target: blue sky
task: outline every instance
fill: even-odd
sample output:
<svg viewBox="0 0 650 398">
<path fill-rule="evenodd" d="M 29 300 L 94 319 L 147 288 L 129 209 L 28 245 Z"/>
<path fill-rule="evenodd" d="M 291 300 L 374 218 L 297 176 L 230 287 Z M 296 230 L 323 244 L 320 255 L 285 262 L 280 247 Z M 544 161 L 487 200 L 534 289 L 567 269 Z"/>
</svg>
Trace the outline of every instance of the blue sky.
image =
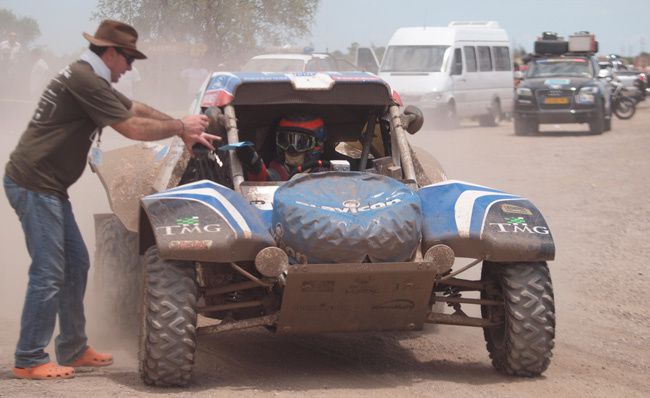
<svg viewBox="0 0 650 398">
<path fill-rule="evenodd" d="M 596 32 L 602 53 L 636 54 L 642 49 L 650 53 L 650 0 L 546 0 L 542 1 L 522 0 L 468 0 L 462 1 L 414 0 L 322 0 L 320 5 L 310 37 L 301 38 L 294 44 L 301 46 L 312 44 L 316 50 L 344 50 L 353 42 L 368 45 L 384 46 L 396 28 L 407 26 L 445 26 L 450 20 L 496 20 L 506 29 L 513 43 L 532 50 L 532 41 L 543 31 L 556 31 L 565 36 L 579 30 Z M 38 44 L 44 44 L 57 53 L 70 53 L 86 45 L 81 32 L 93 33 L 98 23 L 90 19 L 97 0 L 0 0 L 0 8 L 11 9 L 16 15 L 33 17 L 40 24 L 42 35 Z"/>
</svg>

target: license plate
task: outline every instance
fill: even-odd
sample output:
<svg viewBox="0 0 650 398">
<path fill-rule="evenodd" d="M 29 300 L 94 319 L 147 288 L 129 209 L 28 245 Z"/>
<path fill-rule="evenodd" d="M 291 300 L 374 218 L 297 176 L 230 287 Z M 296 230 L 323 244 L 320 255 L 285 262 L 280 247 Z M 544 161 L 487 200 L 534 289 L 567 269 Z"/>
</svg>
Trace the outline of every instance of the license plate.
<svg viewBox="0 0 650 398">
<path fill-rule="evenodd" d="M 568 104 L 569 102 L 569 98 L 567 97 L 548 97 L 544 99 L 544 103 L 547 104 Z"/>
</svg>

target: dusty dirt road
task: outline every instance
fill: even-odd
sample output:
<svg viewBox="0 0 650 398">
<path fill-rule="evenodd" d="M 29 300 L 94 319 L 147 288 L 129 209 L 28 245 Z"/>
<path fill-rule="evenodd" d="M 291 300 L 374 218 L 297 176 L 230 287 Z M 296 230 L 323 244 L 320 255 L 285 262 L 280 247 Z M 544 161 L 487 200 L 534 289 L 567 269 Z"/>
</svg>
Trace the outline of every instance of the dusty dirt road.
<svg viewBox="0 0 650 398">
<path fill-rule="evenodd" d="M 100 339 L 110 327 L 94 317 L 92 283 L 87 296 L 90 343 L 100 349 L 111 349 L 116 356 L 116 364 L 104 370 L 80 371 L 76 379 L 52 382 L 35 382 L 12 379 L 10 374 L 25 286 L 28 261 L 19 224 L 3 194 L 0 198 L 0 213 L 3 217 L 0 251 L 3 255 L 0 288 L 0 396 L 155 396 L 159 395 L 241 397 L 477 397 L 537 397 L 544 396 L 643 397 L 650 391 L 650 312 L 648 304 L 650 284 L 648 222 L 650 218 L 650 109 L 646 104 L 631 121 L 614 120 L 613 130 L 600 136 L 586 135 L 584 126 L 545 126 L 546 133 L 533 137 L 514 137 L 511 123 L 503 122 L 498 128 L 480 128 L 470 121 L 454 131 L 425 130 L 410 139 L 423 155 L 427 152 L 437 157 L 450 178 L 482 184 L 525 196 L 541 209 L 552 231 L 557 247 L 557 258 L 550 265 L 555 291 L 557 315 L 556 347 L 551 365 L 543 377 L 532 379 L 509 378 L 496 373 L 491 367 L 480 330 L 450 326 L 411 334 L 332 335 L 294 338 L 275 336 L 260 329 L 200 338 L 198 360 L 191 388 L 163 390 L 145 387 L 138 378 L 135 346 L 131 342 Z M 109 210 L 98 179 L 88 171 L 70 192 L 76 214 L 91 252 L 94 245 L 92 214 Z M 16 127 L 0 131 L 0 162 L 3 166 L 20 133 Z"/>
</svg>

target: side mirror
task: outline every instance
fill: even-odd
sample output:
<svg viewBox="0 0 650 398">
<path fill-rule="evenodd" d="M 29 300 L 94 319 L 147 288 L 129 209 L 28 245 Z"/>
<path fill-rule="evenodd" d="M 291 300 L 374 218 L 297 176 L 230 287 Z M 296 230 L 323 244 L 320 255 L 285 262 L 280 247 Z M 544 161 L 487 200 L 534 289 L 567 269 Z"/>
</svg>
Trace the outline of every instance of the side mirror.
<svg viewBox="0 0 650 398">
<path fill-rule="evenodd" d="M 610 70 L 608 69 L 600 69 L 598 73 L 598 77 L 601 78 L 608 78 L 612 76 L 612 74 Z"/>
<path fill-rule="evenodd" d="M 407 132 L 412 135 L 418 132 L 422 128 L 424 119 L 422 111 L 417 107 L 412 105 L 408 105 L 405 109 L 401 117 L 402 124 Z"/>
</svg>

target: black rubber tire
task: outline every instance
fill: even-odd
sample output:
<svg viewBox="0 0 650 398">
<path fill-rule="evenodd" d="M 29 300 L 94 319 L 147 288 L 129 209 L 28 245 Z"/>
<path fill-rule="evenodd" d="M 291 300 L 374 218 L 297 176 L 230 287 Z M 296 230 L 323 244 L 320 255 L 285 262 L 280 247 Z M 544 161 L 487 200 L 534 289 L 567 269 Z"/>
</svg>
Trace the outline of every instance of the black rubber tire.
<svg viewBox="0 0 650 398">
<path fill-rule="evenodd" d="M 491 106 L 490 111 L 488 114 L 480 116 L 478 120 L 480 126 L 489 127 L 494 127 L 498 126 L 498 122 L 501 118 L 501 109 L 499 101 L 494 101 Z"/>
<path fill-rule="evenodd" d="M 513 123 L 515 135 L 522 136 L 528 136 L 538 133 L 539 125 L 535 122 L 521 118 L 516 115 L 515 114 Z"/>
<path fill-rule="evenodd" d="M 117 216 L 113 214 L 95 214 L 95 249 L 93 265 L 93 278 L 99 313 L 105 323 L 113 327 L 105 329 L 107 333 L 129 339 L 137 336 L 140 325 L 140 315 L 142 295 L 142 265 L 138 250 L 137 234 L 127 230 Z M 133 339 L 135 345 L 138 341 Z"/>
<path fill-rule="evenodd" d="M 144 304 L 140 348 L 140 374 L 145 384 L 164 387 L 185 386 L 190 382 L 194 364 L 197 337 L 196 332 L 197 316 L 196 309 L 198 290 L 194 263 L 185 261 L 171 261 L 160 259 L 157 246 L 151 246 L 145 254 L 145 275 Z"/>
<path fill-rule="evenodd" d="M 524 263 L 494 263 L 484 260 L 482 270 L 482 281 L 487 282 L 485 289 L 481 293 L 481 299 L 504 301 L 504 306 L 481 305 L 482 318 L 504 321 L 501 327 L 484 328 L 484 335 L 492 364 L 499 372 L 514 376 L 533 377 L 541 375 L 549 366 L 555 337 L 555 315 L 554 298 L 550 274 L 546 262 Z"/>
<path fill-rule="evenodd" d="M 449 130 L 457 128 L 459 125 L 459 121 L 457 116 L 455 102 L 451 101 L 443 108 L 437 111 L 433 119 L 436 124 L 435 124 L 434 128 L 441 130 Z"/>
<path fill-rule="evenodd" d="M 614 103 L 614 107 L 613 111 L 616 116 L 620 119 L 625 120 L 629 119 L 633 117 L 636 111 L 636 106 L 635 102 L 631 99 L 627 97 L 622 96 Z"/>
<path fill-rule="evenodd" d="M 601 134 L 605 131 L 605 116 L 604 111 L 601 106 L 596 113 L 591 121 L 589 121 L 589 130 L 592 135 L 596 135 Z"/>
</svg>

